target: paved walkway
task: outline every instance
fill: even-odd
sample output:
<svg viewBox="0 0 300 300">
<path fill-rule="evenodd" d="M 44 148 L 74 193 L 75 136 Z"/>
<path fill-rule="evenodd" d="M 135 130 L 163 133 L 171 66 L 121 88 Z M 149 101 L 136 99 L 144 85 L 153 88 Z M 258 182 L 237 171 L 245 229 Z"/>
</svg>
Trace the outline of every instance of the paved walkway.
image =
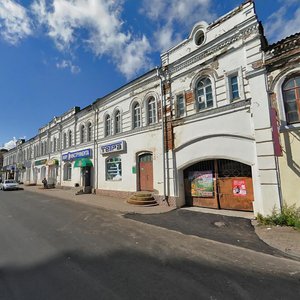
<svg viewBox="0 0 300 300">
<path fill-rule="evenodd" d="M 224 210 L 219 210 L 191 207 L 193 208 L 183 208 L 179 210 L 186 210 L 203 213 L 207 213 L 231 217 L 236 217 L 250 219 L 255 230 L 255 232 L 261 240 L 273 247 L 287 254 L 300 259 L 300 231 L 289 227 L 271 226 L 259 226 L 256 221 L 253 213 Z M 44 189 L 40 186 L 24 186 L 25 190 L 59 198 L 93 206 L 109 210 L 117 211 L 122 213 L 155 214 L 165 213 L 173 210 L 176 208 L 166 206 L 142 207 L 129 204 L 123 199 L 107 196 L 103 196 L 91 194 L 75 195 L 75 189 Z"/>
</svg>

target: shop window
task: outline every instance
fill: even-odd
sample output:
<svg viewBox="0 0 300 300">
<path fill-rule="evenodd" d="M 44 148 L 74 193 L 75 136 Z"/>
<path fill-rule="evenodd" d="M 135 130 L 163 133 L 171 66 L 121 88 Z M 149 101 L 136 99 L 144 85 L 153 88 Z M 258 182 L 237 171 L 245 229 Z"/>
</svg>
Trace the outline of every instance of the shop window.
<svg viewBox="0 0 300 300">
<path fill-rule="evenodd" d="M 236 73 L 235 75 L 233 75 L 228 78 L 229 84 L 230 96 L 230 100 L 232 101 L 240 98 L 239 91 L 238 77 Z"/>
<path fill-rule="evenodd" d="M 182 94 L 176 96 L 176 117 L 180 117 L 184 116 L 185 112 L 185 110 L 184 95 Z"/>
<path fill-rule="evenodd" d="M 206 78 L 202 78 L 197 82 L 196 87 L 196 99 L 199 112 L 200 111 L 204 109 L 210 108 L 213 107 L 213 96 L 212 85 L 211 81 L 207 76 Z"/>
<path fill-rule="evenodd" d="M 72 133 L 71 129 L 68 133 L 68 146 L 71 147 L 72 145 Z"/>
<path fill-rule="evenodd" d="M 106 180 L 110 180 L 115 181 L 122 180 L 122 167 L 121 160 L 120 156 L 113 156 L 115 157 L 111 157 L 106 160 Z"/>
<path fill-rule="evenodd" d="M 111 120 L 110 115 L 106 115 L 105 120 L 105 136 L 107 136 L 111 135 Z"/>
<path fill-rule="evenodd" d="M 141 127 L 141 109 L 139 103 L 135 103 L 133 106 L 133 128 L 137 128 Z"/>
<path fill-rule="evenodd" d="M 115 129 L 115 134 L 120 133 L 121 131 L 121 115 L 119 110 L 118 109 L 115 113 L 114 119 Z"/>
<path fill-rule="evenodd" d="M 70 181 L 72 176 L 72 164 L 70 163 L 66 163 L 64 164 L 63 175 L 63 180 L 66 181 Z"/>
<path fill-rule="evenodd" d="M 41 179 L 46 178 L 46 168 L 44 165 L 41 169 Z"/>
<path fill-rule="evenodd" d="M 282 89 L 284 104 L 286 119 L 287 123 L 290 124 L 300 122 L 300 76 L 298 75 L 287 80 L 283 85 Z"/>
<path fill-rule="evenodd" d="M 87 140 L 89 143 L 92 139 L 92 124 L 89 122 L 87 126 Z"/>
<path fill-rule="evenodd" d="M 148 111 L 148 125 L 150 125 L 156 123 L 156 102 L 154 97 L 150 97 L 148 100 L 148 105 L 147 103 Z"/>
<path fill-rule="evenodd" d="M 83 125 L 81 125 L 80 130 L 80 143 L 84 143 L 85 139 L 85 126 Z"/>
</svg>

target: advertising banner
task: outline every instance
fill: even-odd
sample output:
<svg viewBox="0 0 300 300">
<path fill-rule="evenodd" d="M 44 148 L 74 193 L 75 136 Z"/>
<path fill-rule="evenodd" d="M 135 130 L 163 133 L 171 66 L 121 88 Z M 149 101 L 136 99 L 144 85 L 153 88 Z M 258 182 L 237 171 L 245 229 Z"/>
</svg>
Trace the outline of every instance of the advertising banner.
<svg viewBox="0 0 300 300">
<path fill-rule="evenodd" d="M 232 185 L 233 195 L 236 196 L 246 196 L 247 194 L 246 188 L 246 184 L 245 180 L 241 179 L 243 180 L 237 179 L 233 179 L 232 181 Z"/>
<path fill-rule="evenodd" d="M 209 171 L 197 171 L 189 172 L 189 177 L 188 177 L 191 184 L 191 196 L 198 197 L 214 197 L 214 188 L 213 175 L 212 171 L 208 170 Z"/>
</svg>

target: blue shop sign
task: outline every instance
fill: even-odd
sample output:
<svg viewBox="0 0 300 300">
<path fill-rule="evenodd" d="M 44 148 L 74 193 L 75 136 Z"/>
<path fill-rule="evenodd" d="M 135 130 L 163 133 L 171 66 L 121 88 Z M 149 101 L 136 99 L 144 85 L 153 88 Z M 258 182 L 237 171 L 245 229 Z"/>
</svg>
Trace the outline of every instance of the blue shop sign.
<svg viewBox="0 0 300 300">
<path fill-rule="evenodd" d="M 87 158 L 92 156 L 92 149 L 86 149 L 82 150 L 73 152 L 69 152 L 65 154 L 62 155 L 62 160 L 65 161 L 69 161 L 81 158 Z"/>
<path fill-rule="evenodd" d="M 126 146 L 126 145 L 125 141 L 120 141 L 110 144 L 102 145 L 100 149 L 101 153 L 102 154 L 106 154 L 115 152 L 124 151 Z"/>
</svg>

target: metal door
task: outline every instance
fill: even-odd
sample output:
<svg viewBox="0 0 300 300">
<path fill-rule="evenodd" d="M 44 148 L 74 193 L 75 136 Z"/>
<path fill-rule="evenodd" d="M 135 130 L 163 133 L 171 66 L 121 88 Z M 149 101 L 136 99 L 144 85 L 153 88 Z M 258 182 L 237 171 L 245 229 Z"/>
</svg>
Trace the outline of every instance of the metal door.
<svg viewBox="0 0 300 300">
<path fill-rule="evenodd" d="M 254 201 L 251 167 L 247 165 L 243 164 L 239 162 L 228 160 L 218 160 L 218 177 L 217 181 L 219 204 L 220 208 L 225 209 L 231 209 L 249 211 L 253 211 L 253 199 Z"/>
<path fill-rule="evenodd" d="M 139 156 L 139 190 L 144 191 L 153 191 L 153 166 L 152 155 L 151 153 L 147 153 Z"/>
</svg>

